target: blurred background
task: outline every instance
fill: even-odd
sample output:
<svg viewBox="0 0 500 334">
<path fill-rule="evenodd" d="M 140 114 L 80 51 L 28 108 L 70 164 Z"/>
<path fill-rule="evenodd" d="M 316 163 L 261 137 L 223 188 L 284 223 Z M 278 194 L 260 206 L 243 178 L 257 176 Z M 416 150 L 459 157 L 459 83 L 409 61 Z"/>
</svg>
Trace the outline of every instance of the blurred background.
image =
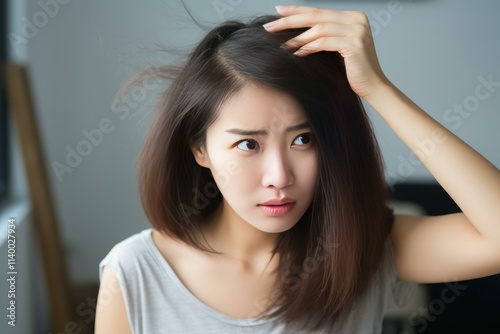
<svg viewBox="0 0 500 334">
<path fill-rule="evenodd" d="M 4 93 L 0 101 L 0 269 L 7 277 L 7 244 L 8 218 L 16 218 L 16 327 L 9 325 L 4 314 L 0 318 L 0 333 L 90 333 L 93 326 L 98 279 L 98 264 L 115 244 L 129 236 L 149 227 L 137 195 L 135 169 L 138 154 L 150 121 L 150 114 L 158 94 L 166 85 L 153 80 L 142 83 L 117 97 L 121 85 L 138 71 L 182 59 L 182 53 L 158 51 L 164 46 L 188 52 L 205 33 L 192 19 L 210 27 L 229 19 L 246 19 L 259 14 L 275 14 L 274 5 L 293 4 L 365 12 L 370 20 L 380 62 L 387 75 L 399 88 L 432 116 L 472 146 L 499 168 L 500 164 L 500 63 L 500 1 L 439 0 L 291 1 L 287 3 L 264 0 L 167 0 L 133 1 L 129 0 L 6 0 L 1 3 L 2 62 L 11 62 L 27 66 L 40 148 L 43 153 L 40 170 L 45 172 L 57 222 L 52 238 L 61 245 L 54 249 L 66 266 L 56 277 L 68 282 L 70 322 L 54 330 L 54 316 L 41 248 L 40 233 L 35 227 L 33 209 L 17 126 Z M 466 333 L 499 332 L 500 281 L 497 275 L 489 278 L 464 282 L 453 303 L 445 303 L 439 298 L 443 285 L 428 285 L 423 295 L 405 311 L 387 315 L 386 333 Z M 420 162 L 371 109 L 367 107 L 383 152 L 387 181 L 397 207 L 429 214 L 442 214 L 459 210 Z M 7 316 L 9 282 L 2 278 L 0 282 L 0 308 Z M 2 92 L 6 84 L 2 75 Z"/>
</svg>

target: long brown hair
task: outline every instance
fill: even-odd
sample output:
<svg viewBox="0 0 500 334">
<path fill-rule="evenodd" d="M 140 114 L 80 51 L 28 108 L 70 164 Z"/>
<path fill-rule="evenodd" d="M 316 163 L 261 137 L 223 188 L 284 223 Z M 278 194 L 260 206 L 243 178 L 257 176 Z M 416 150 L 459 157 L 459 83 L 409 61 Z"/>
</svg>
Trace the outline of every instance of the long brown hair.
<svg viewBox="0 0 500 334">
<path fill-rule="evenodd" d="M 384 244 L 391 227 L 390 211 L 386 207 L 387 195 L 379 150 L 371 125 L 359 97 L 352 90 L 347 80 L 343 58 L 337 52 L 320 52 L 304 57 L 295 57 L 290 50 L 280 48 L 281 44 L 304 31 L 300 28 L 270 34 L 261 25 L 277 18 L 277 16 L 261 16 L 248 23 L 233 21 L 224 22 L 209 32 L 191 53 L 164 94 L 140 154 L 138 168 L 138 183 L 141 202 L 152 227 L 203 251 L 214 251 L 204 242 L 201 226 L 223 199 L 210 173 L 196 163 L 190 148 L 205 145 L 206 130 L 216 118 L 220 106 L 224 101 L 250 82 L 282 91 L 292 96 L 301 104 L 310 122 L 318 151 L 319 177 L 313 200 L 309 208 L 293 228 L 280 234 L 275 253 L 279 254 L 277 289 L 267 305 L 268 316 L 276 316 L 288 324 L 301 319 L 318 319 L 317 326 L 337 321 L 365 294 L 384 253 Z M 169 74 L 171 67 L 158 68 L 158 73 Z"/>
</svg>

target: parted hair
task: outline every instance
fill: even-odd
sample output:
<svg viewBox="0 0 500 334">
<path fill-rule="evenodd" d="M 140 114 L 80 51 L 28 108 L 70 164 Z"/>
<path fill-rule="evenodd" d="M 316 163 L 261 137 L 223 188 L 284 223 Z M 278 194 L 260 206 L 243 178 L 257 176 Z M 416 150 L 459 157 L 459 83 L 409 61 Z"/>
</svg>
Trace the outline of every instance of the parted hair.
<svg viewBox="0 0 500 334">
<path fill-rule="evenodd" d="M 162 96 L 139 156 L 137 174 L 140 199 L 148 219 L 154 228 L 203 251 L 215 252 L 205 241 L 202 230 L 203 224 L 221 202 L 222 197 L 209 170 L 198 165 L 193 156 L 192 147 L 204 147 L 207 129 L 217 117 L 221 104 L 246 85 L 254 84 L 284 92 L 298 101 L 308 117 L 318 152 L 318 180 L 311 205 L 297 223 L 290 229 L 280 234 L 274 253 L 279 256 L 275 293 L 268 299 L 266 317 L 277 317 L 288 324 L 307 318 L 315 328 L 338 321 L 365 295 L 384 254 L 384 245 L 392 225 L 392 213 L 387 207 L 387 195 L 380 152 L 371 124 L 360 100 L 348 83 L 344 61 L 339 53 L 322 51 L 303 57 L 293 56 L 293 49 L 281 47 L 283 43 L 307 29 L 294 29 L 270 33 L 261 26 L 280 17 L 268 15 L 257 17 L 247 22 L 227 21 L 210 30 L 189 54 L 178 70 L 173 74 L 171 66 L 157 67 L 158 75 L 174 77 Z"/>
</svg>

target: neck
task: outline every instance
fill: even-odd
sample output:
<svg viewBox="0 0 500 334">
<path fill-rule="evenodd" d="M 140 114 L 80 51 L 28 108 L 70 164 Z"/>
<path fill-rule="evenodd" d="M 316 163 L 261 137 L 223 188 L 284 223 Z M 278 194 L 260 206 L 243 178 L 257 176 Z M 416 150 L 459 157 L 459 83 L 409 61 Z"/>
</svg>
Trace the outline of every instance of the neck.
<svg viewBox="0 0 500 334">
<path fill-rule="evenodd" d="M 207 238 L 213 248 L 227 257 L 251 263 L 259 262 L 264 258 L 268 259 L 276 245 L 279 234 L 275 233 L 267 233 L 257 229 L 244 220 L 231 208 L 224 198 L 220 205 L 212 216 L 209 226 Z"/>
</svg>

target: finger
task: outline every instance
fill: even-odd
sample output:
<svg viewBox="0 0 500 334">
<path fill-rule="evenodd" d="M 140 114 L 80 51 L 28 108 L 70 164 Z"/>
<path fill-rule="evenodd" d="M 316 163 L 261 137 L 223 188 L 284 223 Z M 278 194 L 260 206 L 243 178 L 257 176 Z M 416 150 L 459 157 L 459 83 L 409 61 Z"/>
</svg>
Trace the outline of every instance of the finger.
<svg viewBox="0 0 500 334">
<path fill-rule="evenodd" d="M 322 51 L 336 51 L 340 53 L 344 57 L 351 53 L 352 49 L 352 39 L 348 37 L 321 37 L 303 46 L 294 53 L 294 55 L 301 56 L 306 56 L 310 54 Z"/>
<path fill-rule="evenodd" d="M 289 40 L 283 44 L 283 47 L 289 48 L 291 49 L 300 47 L 311 42 L 316 39 L 329 36 L 332 37 L 337 37 L 346 36 L 354 34 L 353 27 L 352 25 L 349 25 L 337 23 L 321 23 L 316 25 L 299 35 Z"/>
<path fill-rule="evenodd" d="M 292 28 L 309 27 L 322 22 L 334 22 L 347 24 L 356 23 L 368 24 L 368 20 L 365 14 L 361 12 L 343 11 L 328 10 L 302 6 L 285 6 L 277 11 L 285 17 L 272 21 L 272 30 L 279 30 Z M 269 30 L 268 26 L 265 27 Z"/>
<path fill-rule="evenodd" d="M 319 8 L 307 6 L 296 6 L 290 5 L 286 6 L 280 5 L 282 6 L 275 6 L 276 9 L 280 14 L 285 15 L 297 14 L 302 13 L 328 11 L 334 11 L 332 10 Z"/>
<path fill-rule="evenodd" d="M 336 14 L 338 19 L 342 16 L 348 17 L 355 22 L 359 22 L 363 21 L 366 16 L 363 12 L 357 11 L 340 11 L 329 9 L 316 8 L 312 7 L 304 6 L 276 6 L 276 9 L 281 15 L 286 16 L 305 13 L 328 13 L 332 15 Z"/>
</svg>

